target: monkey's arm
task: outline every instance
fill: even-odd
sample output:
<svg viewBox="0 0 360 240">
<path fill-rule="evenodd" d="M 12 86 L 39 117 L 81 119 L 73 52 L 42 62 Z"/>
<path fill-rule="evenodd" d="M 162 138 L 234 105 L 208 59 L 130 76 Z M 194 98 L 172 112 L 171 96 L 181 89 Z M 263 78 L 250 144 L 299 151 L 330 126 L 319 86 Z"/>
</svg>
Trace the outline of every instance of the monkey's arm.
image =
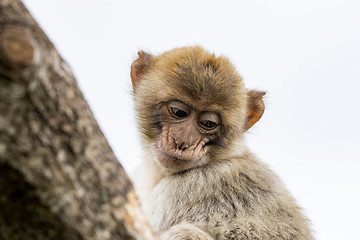
<svg viewBox="0 0 360 240">
<path fill-rule="evenodd" d="M 185 240 L 183 239 L 192 240 L 214 240 L 212 237 L 195 225 L 184 222 L 181 223 L 173 226 L 169 229 L 160 235 L 161 240 Z"/>
</svg>

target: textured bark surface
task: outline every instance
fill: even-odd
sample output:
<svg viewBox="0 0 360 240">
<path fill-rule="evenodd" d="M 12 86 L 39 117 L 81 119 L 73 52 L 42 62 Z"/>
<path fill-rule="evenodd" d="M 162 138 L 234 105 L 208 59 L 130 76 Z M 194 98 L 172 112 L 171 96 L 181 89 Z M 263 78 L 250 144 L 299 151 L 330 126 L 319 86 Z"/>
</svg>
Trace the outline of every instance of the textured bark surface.
<svg viewBox="0 0 360 240">
<path fill-rule="evenodd" d="M 156 239 L 140 210 L 138 201 L 129 178 L 117 160 L 97 124 L 79 88 L 69 67 L 59 55 L 54 47 L 19 0 L 0 0 L 0 239 Z"/>
</svg>

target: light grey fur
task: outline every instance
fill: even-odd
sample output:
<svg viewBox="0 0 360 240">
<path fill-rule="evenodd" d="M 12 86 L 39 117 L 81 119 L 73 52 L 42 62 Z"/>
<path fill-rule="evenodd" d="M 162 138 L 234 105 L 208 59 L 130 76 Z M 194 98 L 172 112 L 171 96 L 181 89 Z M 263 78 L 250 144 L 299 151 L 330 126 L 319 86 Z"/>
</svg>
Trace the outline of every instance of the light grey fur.
<svg viewBox="0 0 360 240">
<path fill-rule="evenodd" d="M 193 169 L 180 174 L 170 175 L 163 174 L 161 167 L 154 159 L 150 151 L 148 153 L 149 158 L 139 170 L 135 182 L 143 205 L 143 209 L 155 231 L 159 233 L 163 239 L 210 239 L 209 235 L 214 239 L 279 239 L 308 240 L 312 238 L 307 219 L 302 214 L 299 208 L 279 179 L 267 166 L 256 159 L 247 149 L 239 157 L 230 157 L 210 162 L 208 165 Z M 189 230 L 189 224 L 202 230 L 195 234 L 194 229 Z M 193 232 L 190 237 L 183 232 Z"/>
</svg>

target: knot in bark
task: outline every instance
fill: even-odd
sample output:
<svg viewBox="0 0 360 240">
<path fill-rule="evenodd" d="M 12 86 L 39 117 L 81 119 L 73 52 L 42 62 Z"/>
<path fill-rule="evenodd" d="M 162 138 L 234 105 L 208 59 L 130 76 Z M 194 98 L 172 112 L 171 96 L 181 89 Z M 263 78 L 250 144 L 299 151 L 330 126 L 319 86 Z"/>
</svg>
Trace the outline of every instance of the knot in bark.
<svg viewBox="0 0 360 240">
<path fill-rule="evenodd" d="M 0 61 L 4 64 L 12 69 L 16 70 L 21 69 L 30 65 L 33 61 L 34 49 L 32 44 L 29 38 L 23 29 L 19 28 L 8 28 L 3 30 L 0 34 Z"/>
</svg>

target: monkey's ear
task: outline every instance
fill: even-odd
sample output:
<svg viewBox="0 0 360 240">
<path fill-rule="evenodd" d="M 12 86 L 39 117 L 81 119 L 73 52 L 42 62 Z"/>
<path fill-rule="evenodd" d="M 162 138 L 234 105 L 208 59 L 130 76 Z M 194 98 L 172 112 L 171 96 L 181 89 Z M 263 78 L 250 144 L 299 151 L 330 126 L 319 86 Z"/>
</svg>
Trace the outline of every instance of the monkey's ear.
<svg viewBox="0 0 360 240">
<path fill-rule="evenodd" d="M 252 127 L 262 116 L 264 112 L 265 108 L 265 103 L 264 105 L 263 97 L 266 93 L 267 92 L 253 90 L 249 90 L 247 93 L 248 97 L 248 110 L 245 128 L 247 130 L 246 131 Z"/>
<path fill-rule="evenodd" d="M 135 92 L 135 90 L 137 86 L 140 82 L 144 74 L 148 69 L 154 61 L 155 57 L 152 55 L 141 50 L 139 51 L 138 52 L 138 58 L 132 63 L 131 68 L 131 74 L 130 72 L 133 89 Z"/>
</svg>

